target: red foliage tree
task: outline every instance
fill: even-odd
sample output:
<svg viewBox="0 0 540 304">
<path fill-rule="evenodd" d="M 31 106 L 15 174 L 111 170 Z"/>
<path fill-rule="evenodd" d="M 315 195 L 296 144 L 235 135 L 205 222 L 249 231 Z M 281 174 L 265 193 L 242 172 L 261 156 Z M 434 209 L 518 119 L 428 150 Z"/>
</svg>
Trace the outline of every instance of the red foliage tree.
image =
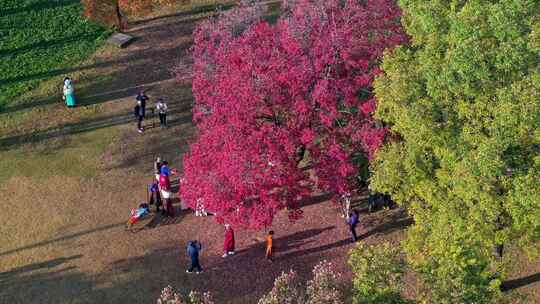
<svg viewBox="0 0 540 304">
<path fill-rule="evenodd" d="M 257 228 L 270 225 L 275 213 L 282 209 L 288 209 L 292 218 L 300 216 L 300 199 L 310 194 L 315 187 L 338 195 L 351 191 L 357 171 L 351 160 L 352 153 L 361 151 L 371 157 L 383 140 L 386 130 L 378 128 L 371 117 L 376 105 L 371 89 L 372 80 L 379 71 L 377 65 L 385 49 L 403 43 L 406 39 L 399 25 L 400 12 L 394 2 L 389 0 L 344 1 L 334 0 L 300 0 L 287 7 L 275 26 L 261 20 L 262 10 L 257 6 L 243 6 L 224 13 L 217 19 L 202 22 L 194 32 L 192 89 L 195 97 L 194 120 L 198 129 L 198 139 L 190 145 L 190 150 L 184 159 L 184 177 L 181 181 L 181 198 L 194 209 L 199 198 L 208 211 L 215 212 L 219 220 L 246 227 Z M 315 177 L 310 178 L 306 170 L 299 167 L 301 159 L 308 160 Z"/>
</svg>

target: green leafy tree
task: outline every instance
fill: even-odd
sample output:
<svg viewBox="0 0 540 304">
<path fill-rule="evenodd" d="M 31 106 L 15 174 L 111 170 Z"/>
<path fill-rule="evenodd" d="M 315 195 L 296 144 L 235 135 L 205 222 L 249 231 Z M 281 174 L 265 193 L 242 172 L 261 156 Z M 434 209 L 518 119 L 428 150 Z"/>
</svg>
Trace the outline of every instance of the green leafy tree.
<svg viewBox="0 0 540 304">
<path fill-rule="evenodd" d="M 407 207 L 415 221 L 405 246 L 410 263 L 421 272 L 429 288 L 430 299 L 437 303 L 492 303 L 499 295 L 501 257 L 507 243 L 518 243 L 534 258 L 538 257 L 540 234 L 540 60 L 540 0 L 467 1 L 449 0 L 399 0 L 403 13 L 402 22 L 410 38 L 410 45 L 398 48 L 384 57 L 383 72 L 374 84 L 378 103 L 376 116 L 390 127 L 395 136 L 378 154 L 372 165 L 374 173 L 371 182 L 376 191 L 389 193 L 396 202 Z"/>
<path fill-rule="evenodd" d="M 350 252 L 349 263 L 354 274 L 353 285 L 354 296 L 353 297 L 353 303 L 358 304 L 377 304 L 381 303 L 394 304 L 408 303 L 401 295 L 403 284 L 402 278 L 404 273 L 405 265 L 404 261 L 400 258 L 400 250 L 399 246 L 394 246 L 388 243 L 381 244 L 376 246 L 369 246 L 363 243 L 359 243 Z"/>
</svg>

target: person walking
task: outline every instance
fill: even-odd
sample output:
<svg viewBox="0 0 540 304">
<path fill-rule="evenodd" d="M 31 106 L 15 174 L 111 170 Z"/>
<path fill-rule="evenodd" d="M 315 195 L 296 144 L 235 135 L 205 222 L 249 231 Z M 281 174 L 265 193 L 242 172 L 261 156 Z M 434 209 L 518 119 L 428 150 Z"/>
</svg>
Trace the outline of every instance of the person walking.
<svg viewBox="0 0 540 304">
<path fill-rule="evenodd" d="M 188 255 L 190 259 L 190 263 L 189 267 L 186 271 L 186 273 L 192 273 L 194 269 L 195 270 L 196 270 L 197 275 L 203 271 L 199 261 L 199 256 L 200 252 L 202 249 L 202 245 L 199 241 L 195 240 L 193 240 L 188 243 L 187 250 Z"/>
<path fill-rule="evenodd" d="M 225 224 L 225 228 L 224 249 L 224 253 L 222 257 L 225 258 L 230 255 L 234 255 L 235 253 L 235 245 L 234 232 L 230 225 L 229 224 Z"/>
<path fill-rule="evenodd" d="M 134 108 L 134 113 L 135 117 L 137 120 L 137 125 L 138 131 L 139 133 L 143 133 L 143 129 L 142 122 L 144 118 L 144 110 L 141 104 L 141 100 L 140 102 L 139 100 Z"/>
<path fill-rule="evenodd" d="M 166 128 L 167 126 L 167 109 L 168 109 L 167 105 L 161 97 L 156 104 L 156 109 L 157 109 L 160 121 L 160 127 L 162 128 Z"/>
<path fill-rule="evenodd" d="M 143 117 L 144 117 L 146 112 L 145 113 L 146 107 L 146 103 L 148 100 L 149 99 L 144 92 L 145 91 L 141 91 L 143 90 L 139 91 L 136 97 L 137 104 L 139 101 L 142 108 Z"/>
<path fill-rule="evenodd" d="M 358 225 L 359 219 L 359 214 L 358 210 L 355 209 L 349 216 L 347 223 L 349 226 L 350 231 L 351 231 L 353 243 L 357 241 L 356 226 Z"/>
<path fill-rule="evenodd" d="M 270 230 L 266 238 L 266 256 L 265 254 L 266 259 L 270 262 L 273 262 L 274 252 L 273 239 L 274 231 L 272 230 Z"/>
<path fill-rule="evenodd" d="M 74 90 L 72 80 L 69 76 L 64 78 L 63 94 L 63 98 L 65 101 L 67 106 L 70 107 L 74 107 L 76 103 L 75 100 Z"/>
</svg>

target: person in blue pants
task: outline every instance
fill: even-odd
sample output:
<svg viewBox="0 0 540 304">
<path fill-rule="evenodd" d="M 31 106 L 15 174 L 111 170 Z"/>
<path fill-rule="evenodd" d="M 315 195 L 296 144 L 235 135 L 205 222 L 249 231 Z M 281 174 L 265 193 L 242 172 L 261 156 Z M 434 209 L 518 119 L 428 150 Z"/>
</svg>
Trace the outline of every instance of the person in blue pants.
<svg viewBox="0 0 540 304">
<path fill-rule="evenodd" d="M 357 241 L 356 226 L 358 225 L 359 221 L 359 214 L 358 210 L 355 209 L 349 216 L 349 220 L 348 218 L 347 223 L 349 225 L 350 231 L 352 235 L 352 239 L 354 243 L 355 242 Z"/>
<path fill-rule="evenodd" d="M 188 273 L 192 273 L 194 269 L 195 270 L 196 270 L 197 275 L 203 271 L 199 261 L 199 254 L 202 249 L 202 246 L 200 242 L 196 240 L 194 240 L 189 242 L 187 248 L 187 252 L 191 262 L 189 268 L 185 271 Z"/>
</svg>

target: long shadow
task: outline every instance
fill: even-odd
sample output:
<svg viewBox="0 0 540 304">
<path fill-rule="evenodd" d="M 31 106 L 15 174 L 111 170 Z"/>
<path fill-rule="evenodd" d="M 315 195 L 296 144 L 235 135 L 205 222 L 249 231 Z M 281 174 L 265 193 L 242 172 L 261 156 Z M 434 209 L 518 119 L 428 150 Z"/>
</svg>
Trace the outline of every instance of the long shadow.
<svg viewBox="0 0 540 304">
<path fill-rule="evenodd" d="M 331 249 L 335 249 L 343 246 L 351 244 L 351 239 L 348 238 L 343 240 L 339 240 L 333 243 L 319 246 L 317 247 L 296 251 L 282 255 L 277 256 L 276 260 L 287 260 L 293 258 L 298 258 L 307 255 L 320 252 L 326 251 Z"/>
<path fill-rule="evenodd" d="M 177 56 L 171 56 L 171 52 L 173 54 L 180 51 L 179 50 L 187 48 L 187 43 L 183 46 L 176 46 L 172 48 L 158 49 L 147 51 L 142 51 L 135 54 L 122 57 L 118 59 L 98 62 L 93 64 L 78 66 L 70 68 L 54 69 L 49 71 L 36 73 L 28 75 L 24 75 L 8 78 L 0 79 L 0 85 L 4 85 L 14 83 L 31 80 L 54 77 L 60 75 L 67 75 L 72 72 L 77 71 L 82 71 L 90 69 L 110 67 L 112 65 L 122 65 L 126 66 L 129 64 L 133 64 L 133 61 L 142 60 L 150 60 L 153 58 L 159 58 L 164 59 L 168 62 L 174 62 Z M 156 80 L 163 80 L 163 74 L 159 73 L 164 71 L 170 74 L 169 65 L 164 65 L 164 62 L 159 62 L 161 63 L 154 65 L 160 68 L 159 70 L 146 76 L 151 76 Z M 148 67 L 148 62 L 143 65 Z"/>
<path fill-rule="evenodd" d="M 102 116 L 75 123 L 67 123 L 31 133 L 21 134 L 0 138 L 0 151 L 4 150 L 8 150 L 12 147 L 22 143 L 33 143 L 54 138 L 87 132 L 108 127 L 130 123 L 135 121 L 131 112 L 124 112 L 124 113 Z M 181 105 L 171 107 L 170 115 L 174 115 L 185 112 L 187 108 Z M 191 122 L 191 117 L 179 117 L 181 118 L 176 118 L 171 121 L 172 124 L 181 124 Z M 134 96 L 134 92 L 136 92 L 136 86 L 124 93 Z"/>
<path fill-rule="evenodd" d="M 53 70 L 8 78 L 0 79 L 0 85 L 8 84 L 31 80 L 48 78 L 63 75 L 68 75 L 72 72 L 107 68 L 115 66 L 126 68 L 111 75 L 113 79 L 122 79 L 124 88 L 114 88 L 115 82 L 104 85 L 100 83 L 95 83 L 81 89 L 77 89 L 77 83 L 75 84 L 76 96 L 80 105 L 90 105 L 126 97 L 133 94 L 139 86 L 148 86 L 174 77 L 170 68 L 174 67 L 183 51 L 189 47 L 190 42 L 186 41 L 179 45 L 167 48 L 155 48 L 149 47 L 140 51 L 112 60 L 101 61 L 91 64 Z M 51 104 L 55 102 L 61 102 L 61 84 L 60 82 L 57 95 L 34 101 L 25 102 L 11 106 L 0 106 L 0 114 L 13 112 Z M 135 34 L 142 37 L 151 35 L 153 39 L 162 40 L 170 38 L 170 33 L 166 26 L 157 26 L 155 32 L 144 29 Z M 194 27 L 193 20 L 189 22 L 179 22 L 176 26 L 181 30 L 175 31 L 175 35 L 190 35 Z M 153 58 L 158 58 L 158 62 L 150 62 Z M 151 67 L 152 73 L 147 72 Z"/>
<path fill-rule="evenodd" d="M 111 224 L 100 227 L 95 228 L 64 236 L 52 239 L 39 242 L 34 244 L 28 245 L 14 249 L 2 252 L 0 252 L 0 256 L 4 256 L 8 255 L 22 251 L 39 247 L 58 242 L 76 238 L 81 236 L 103 231 L 123 226 L 125 225 L 125 222 L 121 222 L 119 223 Z"/>
<path fill-rule="evenodd" d="M 51 47 L 51 46 L 68 44 L 74 42 L 82 40 L 93 40 L 98 38 L 102 35 L 98 33 L 93 34 L 79 35 L 78 36 L 66 37 L 60 39 L 56 39 L 47 41 L 42 41 L 27 45 L 19 48 L 11 49 L 0 50 L 0 59 L 6 55 L 18 55 L 27 52 L 31 50 L 45 49 Z"/>
<path fill-rule="evenodd" d="M 397 230 L 403 229 L 413 224 L 414 222 L 413 218 L 409 217 L 404 210 L 401 210 L 396 213 L 390 216 L 385 218 L 383 223 L 365 233 L 365 234 L 359 236 L 359 239 L 365 239 L 373 235 L 382 233 L 383 234 L 388 234 Z M 365 226 L 369 223 L 362 223 L 361 219 L 361 225 Z"/>
<path fill-rule="evenodd" d="M 67 6 L 73 4 L 79 3 L 79 0 L 45 0 L 39 1 L 33 4 L 21 7 L 10 8 L 6 9 L 0 11 L 0 17 L 4 17 L 10 15 L 24 12 L 25 13 L 29 13 L 33 11 L 37 11 L 41 10 L 50 9 L 63 6 Z"/>
<path fill-rule="evenodd" d="M 187 209 L 181 210 L 181 208 L 177 205 L 172 207 L 174 207 L 174 216 L 172 217 L 167 216 L 160 214 L 156 214 L 152 220 L 147 226 L 147 228 L 151 229 L 163 226 L 175 225 L 180 224 L 184 217 L 193 212 Z"/>
<path fill-rule="evenodd" d="M 501 290 L 504 292 L 519 288 L 527 285 L 535 283 L 540 281 L 540 272 L 535 274 L 534 274 L 524 277 L 503 282 L 501 286 Z"/>
<path fill-rule="evenodd" d="M 323 194 L 315 195 L 310 197 L 304 198 L 301 202 L 301 206 L 304 207 L 305 207 L 317 204 L 330 200 L 333 196 L 333 194 L 331 193 L 325 193 Z"/>
<path fill-rule="evenodd" d="M 198 6 L 190 10 L 186 11 L 154 17 L 145 19 L 138 20 L 130 24 L 135 25 L 140 25 L 148 23 L 154 21 L 176 17 L 186 17 L 192 15 L 211 12 L 214 11 L 216 12 L 220 10 L 226 10 L 231 8 L 235 6 L 235 3 L 229 3 L 225 4 L 213 4 Z"/>
<path fill-rule="evenodd" d="M 83 256 L 79 254 L 77 255 L 65 257 L 56 258 L 45 262 L 40 262 L 27 265 L 15 268 L 6 272 L 0 272 L 0 282 L 13 276 L 23 274 L 27 272 L 30 272 L 43 269 L 45 268 L 50 269 L 58 266 L 68 261 L 78 259 Z"/>
<path fill-rule="evenodd" d="M 51 127 L 44 130 L 31 133 L 11 136 L 0 138 L 0 151 L 5 151 L 10 149 L 14 146 L 25 143 L 34 143 L 49 139 L 82 133 L 127 123 L 134 121 L 133 115 L 130 113 L 124 113 L 126 114 L 121 114 L 109 116 L 104 116 L 77 123 L 69 123 L 54 127 Z"/>
<path fill-rule="evenodd" d="M 332 230 L 336 228 L 335 226 L 328 226 L 328 227 L 316 229 L 311 229 L 299 232 L 274 239 L 276 253 L 278 256 L 280 252 L 285 252 L 302 246 L 312 242 L 310 239 L 326 231 Z M 238 250 L 237 253 L 240 256 L 247 253 L 255 251 L 260 247 L 263 246 L 262 243 L 257 243 L 241 250 Z"/>
</svg>

